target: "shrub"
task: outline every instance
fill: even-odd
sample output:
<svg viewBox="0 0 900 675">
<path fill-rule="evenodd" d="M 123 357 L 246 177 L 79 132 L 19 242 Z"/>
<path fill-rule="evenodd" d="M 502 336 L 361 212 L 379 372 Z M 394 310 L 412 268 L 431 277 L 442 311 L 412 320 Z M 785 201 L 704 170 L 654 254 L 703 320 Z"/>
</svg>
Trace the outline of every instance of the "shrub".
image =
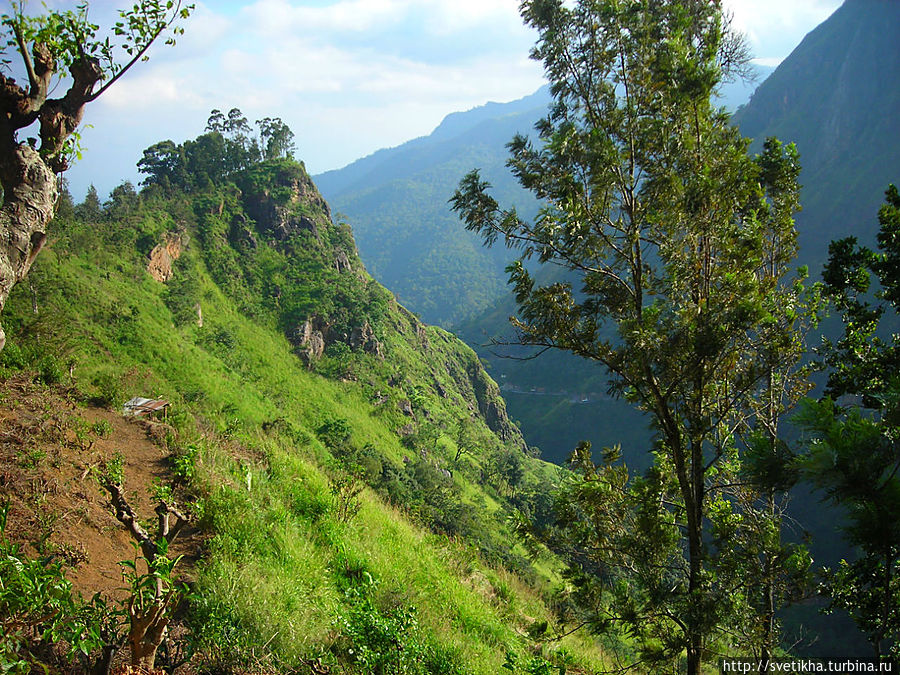
<svg viewBox="0 0 900 675">
<path fill-rule="evenodd" d="M 422 640 L 416 609 L 410 606 L 402 606 L 386 611 L 379 610 L 368 592 L 374 588 L 374 583 L 368 588 L 351 588 L 344 593 L 350 607 L 337 621 L 347 642 L 344 657 L 363 673 L 373 673 L 417 675 L 426 673 L 425 663 L 429 650 L 428 644 Z"/>
<path fill-rule="evenodd" d="M 79 598 L 73 597 L 71 585 L 64 575 L 59 562 L 50 564 L 43 560 L 32 560 L 24 556 L 17 545 L 7 541 L 5 533 L 9 503 L 0 506 L 0 620 L 0 672 L 11 675 L 24 675 L 30 671 L 35 662 L 29 651 L 29 645 L 40 642 L 55 644 L 63 642 L 68 643 L 70 658 L 78 654 L 85 656 L 102 645 L 99 626 L 89 612 L 83 611 L 85 605 Z"/>
<path fill-rule="evenodd" d="M 43 384 L 48 385 L 56 384 L 62 381 L 64 376 L 64 371 L 57 358 L 49 355 L 41 358 L 37 364 L 38 372 L 37 381 Z"/>
<path fill-rule="evenodd" d="M 105 372 L 96 376 L 93 381 L 97 391 L 95 402 L 99 405 L 112 409 L 119 409 L 124 405 L 126 398 L 123 384 L 119 376 L 111 372 Z"/>
</svg>

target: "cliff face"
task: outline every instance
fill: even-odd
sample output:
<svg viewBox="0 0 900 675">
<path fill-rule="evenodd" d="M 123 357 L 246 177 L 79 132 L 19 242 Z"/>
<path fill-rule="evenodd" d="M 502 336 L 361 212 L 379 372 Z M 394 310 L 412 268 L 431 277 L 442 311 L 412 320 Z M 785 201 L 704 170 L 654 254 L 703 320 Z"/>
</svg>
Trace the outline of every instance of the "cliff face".
<svg viewBox="0 0 900 675">
<path fill-rule="evenodd" d="M 900 23 L 900 4 L 894 0 L 847 0 L 832 16 L 807 35 L 801 43 L 758 88 L 747 105 L 736 114 L 735 120 L 744 135 L 754 139 L 754 147 L 760 146 L 766 137 L 776 136 L 784 142 L 795 142 L 800 152 L 803 211 L 797 216 L 801 262 L 810 265 L 814 274 L 826 258 L 828 241 L 852 233 L 871 241 L 877 228 L 875 216 L 888 184 L 900 180 L 900 117 L 894 112 L 900 108 L 900 43 L 895 37 Z"/>
<path fill-rule="evenodd" d="M 406 411 L 401 427 L 419 429 L 425 424 L 448 424 L 450 419 L 474 416 L 494 432 L 501 441 L 521 450 L 527 447 L 517 427 L 510 422 L 498 387 L 485 371 L 475 354 L 450 334 L 428 327 L 397 303 L 364 269 L 349 225 L 332 221 L 330 209 L 301 165 L 282 159 L 255 166 L 235 178 L 239 191 L 232 199 L 222 198 L 209 210 L 201 209 L 199 227 L 201 254 L 218 282 L 246 304 L 269 316 L 282 330 L 307 369 L 330 373 L 345 381 L 366 378 L 382 391 L 393 391 L 398 401 L 419 400 L 418 410 Z M 439 407 L 425 404 L 428 399 L 443 402 Z"/>
</svg>

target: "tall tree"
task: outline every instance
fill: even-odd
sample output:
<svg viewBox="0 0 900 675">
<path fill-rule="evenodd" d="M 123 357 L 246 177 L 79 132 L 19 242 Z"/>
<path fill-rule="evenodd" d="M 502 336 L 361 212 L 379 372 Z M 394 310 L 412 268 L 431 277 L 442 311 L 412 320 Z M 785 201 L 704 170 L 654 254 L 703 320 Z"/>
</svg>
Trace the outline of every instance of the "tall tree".
<svg viewBox="0 0 900 675">
<path fill-rule="evenodd" d="M 895 332 L 900 312 L 900 192 L 891 184 L 879 213 L 878 251 L 859 245 L 854 236 L 830 243 L 829 260 L 823 275 L 827 292 L 840 313 L 845 328 L 841 338 L 824 346 L 825 360 L 830 367 L 827 394 L 836 399 L 855 399 L 855 403 L 840 407 L 830 398 L 808 405 L 802 420 L 809 434 L 809 452 L 803 463 L 805 475 L 848 514 L 847 539 L 861 554 L 855 562 L 842 561 L 838 569 L 828 573 L 825 589 L 831 598 L 831 607 L 846 609 L 871 642 L 876 657 L 900 657 L 900 459 L 900 337 Z"/>
<path fill-rule="evenodd" d="M 522 16 L 540 35 L 531 56 L 543 62 L 554 99 L 550 114 L 537 124 L 540 146 L 520 134 L 509 143 L 511 171 L 545 204 L 533 223 L 521 219 L 514 209 L 501 210 L 476 170 L 465 177 L 451 201 L 469 229 L 481 233 L 489 246 L 499 239 L 522 254 L 508 269 L 519 309 L 512 321 L 522 343 L 545 349 L 564 349 L 606 366 L 612 391 L 651 414 L 657 435 L 656 468 L 642 488 L 639 518 L 652 518 L 656 529 L 677 539 L 665 549 L 685 559 L 649 557 L 663 566 L 654 574 L 655 596 L 644 587 L 645 613 L 617 616 L 634 628 L 649 616 L 671 636 L 653 646 L 657 660 L 686 652 L 688 673 L 696 675 L 719 643 L 733 643 L 734 623 L 755 612 L 735 562 L 733 530 L 749 536 L 732 486 L 739 484 L 742 438 L 783 407 L 783 400 L 763 411 L 755 402 L 774 373 L 792 366 L 804 306 L 801 280 L 788 280 L 788 264 L 796 249 L 792 215 L 797 206 L 796 151 L 772 142 L 756 161 L 747 154 L 748 143 L 710 101 L 720 81 L 746 73 L 747 53 L 743 41 L 730 30 L 717 0 L 525 0 Z M 532 258 L 563 268 L 567 281 L 538 286 L 525 264 Z M 599 556 L 618 547 L 594 546 Z"/>
<path fill-rule="evenodd" d="M 12 77 L 0 74 L 0 168 L 0 183 L 3 189 L 3 204 L 0 210 L 0 238 L 5 243 L 0 249 L 0 312 L 14 285 L 24 278 L 45 241 L 47 225 L 53 216 L 58 193 L 57 175 L 65 171 L 77 149 L 76 131 L 82 120 L 85 106 L 100 96 L 135 64 L 146 57 L 150 45 L 166 33 L 169 45 L 181 31 L 178 22 L 188 16 L 193 7 L 178 0 L 140 0 L 129 9 L 120 11 L 120 20 L 114 25 L 112 37 L 98 37 L 99 27 L 88 19 L 88 2 L 82 3 L 74 10 L 47 10 L 41 15 L 26 14 L 25 3 L 12 2 L 10 12 L 0 17 L 2 58 L 9 63 L 14 55 L 19 61 L 25 82 L 22 86 Z M 20 143 L 19 132 L 38 122 L 37 136 Z M 68 88 L 60 98 L 49 98 L 58 80 L 68 82 Z M 5 343 L 5 334 L 0 327 L 0 350 Z"/>
<path fill-rule="evenodd" d="M 255 121 L 259 129 L 260 145 L 264 155 L 264 159 L 291 158 L 295 150 L 294 133 L 280 118 L 266 118 Z"/>
</svg>

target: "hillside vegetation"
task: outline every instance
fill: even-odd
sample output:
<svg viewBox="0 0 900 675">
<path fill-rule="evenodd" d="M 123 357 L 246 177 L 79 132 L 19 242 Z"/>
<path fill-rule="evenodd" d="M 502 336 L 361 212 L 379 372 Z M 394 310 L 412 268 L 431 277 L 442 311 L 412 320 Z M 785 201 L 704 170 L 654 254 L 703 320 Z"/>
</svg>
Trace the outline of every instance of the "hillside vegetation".
<svg viewBox="0 0 900 675">
<path fill-rule="evenodd" d="M 156 663 L 171 672 L 186 657 L 201 672 L 288 670 L 293 672 L 478 673 L 549 672 L 551 661 L 567 672 L 594 672 L 604 663 L 600 651 L 577 636 L 547 641 L 565 629 L 568 605 L 549 557 L 533 564 L 506 522 L 514 507 L 535 519 L 546 518 L 554 469 L 532 457 L 474 352 L 445 331 L 421 323 L 365 272 L 348 225 L 336 223 L 302 165 L 281 156 L 258 162 L 245 157 L 226 172 L 212 148 L 240 150 L 240 142 L 214 131 L 186 144 L 149 148 L 143 161 L 149 185 L 139 193 L 125 183 L 102 206 L 93 193 L 80 205 L 62 201 L 49 244 L 26 282 L 15 289 L 3 315 L 9 340 L 1 356 L 5 400 L 61 431 L 50 436 L 12 416 L 0 437 L 9 515 L 0 546 L 15 560 L 30 552 L 64 563 L 58 572 L 74 576 L 86 597 L 99 590 L 106 599 L 89 611 L 73 606 L 89 632 L 73 637 L 35 607 L 20 610 L 24 629 L 4 637 L 0 658 L 15 673 L 76 657 L 86 668 L 124 641 L 123 615 L 96 609 L 114 606 L 120 584 L 109 577 L 92 587 L 82 573 L 101 561 L 98 550 L 63 556 L 72 529 L 118 541 L 121 560 L 135 558 L 121 524 L 89 516 L 106 494 L 101 486 L 119 480 L 143 523 L 156 499 L 175 504 L 190 517 L 189 539 L 173 552 L 189 554 L 170 574 L 136 567 L 131 582 L 190 580 Z M 159 467 L 136 479 L 147 451 L 116 421 L 124 403 L 135 395 L 169 400 L 168 420 L 148 426 L 159 448 Z M 41 501 L 41 486 L 52 483 L 59 499 Z M 181 162 L 194 162 L 192 172 L 170 171 Z M 31 571 L 53 576 L 54 566 Z"/>
</svg>

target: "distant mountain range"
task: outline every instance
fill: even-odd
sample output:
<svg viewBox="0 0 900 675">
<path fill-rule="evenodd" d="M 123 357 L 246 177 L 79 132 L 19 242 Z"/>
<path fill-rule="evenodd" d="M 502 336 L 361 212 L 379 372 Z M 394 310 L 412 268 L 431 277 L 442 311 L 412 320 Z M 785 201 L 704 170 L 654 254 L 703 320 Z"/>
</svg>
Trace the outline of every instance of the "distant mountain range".
<svg viewBox="0 0 900 675">
<path fill-rule="evenodd" d="M 603 399 L 603 372 L 571 356 L 550 353 L 530 362 L 499 360 L 485 343 L 508 330 L 507 317 L 516 310 L 505 284 L 504 266 L 513 256 L 502 247 L 483 249 L 479 239 L 465 231 L 446 203 L 464 173 L 477 166 L 493 185 L 499 202 L 527 211 L 536 208 L 530 197 L 519 189 L 505 167 L 507 143 L 516 132 L 527 132 L 545 111 L 550 95 L 545 87 L 529 97 L 505 104 L 491 103 L 466 112 L 449 115 L 431 135 L 371 155 L 344 168 L 314 178 L 337 212 L 344 214 L 354 227 L 361 256 L 374 275 L 427 322 L 453 327 L 486 360 L 505 389 L 511 415 L 521 423 L 529 443 L 540 446 L 548 459 L 561 462 L 580 439 L 591 439 L 596 446 L 621 441 L 627 457 L 643 457 L 647 435 L 641 424 L 605 424 L 602 419 L 622 420 L 629 410 Z M 762 83 L 750 97 L 751 85 L 739 82 L 724 87 L 722 105 L 736 110 L 735 121 L 757 147 L 771 134 L 798 145 L 803 166 L 803 210 L 797 218 L 801 247 L 799 260 L 817 279 L 832 239 L 852 234 L 870 242 L 876 229 L 876 214 L 888 182 L 900 180 L 900 43 L 895 37 L 900 21 L 900 3 L 895 0 L 848 0 L 828 20 L 812 31 L 776 70 L 760 69 Z"/>
<path fill-rule="evenodd" d="M 505 269 L 510 255 L 502 248 L 485 250 L 479 237 L 465 231 L 447 204 L 463 175 L 476 166 L 493 185 L 495 194 L 501 203 L 513 204 L 526 213 L 537 208 L 530 195 L 520 189 L 506 168 L 506 145 L 516 133 L 530 133 L 551 102 L 547 85 L 527 97 L 506 103 L 488 103 L 470 110 L 449 114 L 429 136 L 414 139 L 397 147 L 380 150 L 345 167 L 314 176 L 315 182 L 337 213 L 348 219 L 353 227 L 363 260 L 375 277 L 394 292 L 399 300 L 429 323 L 451 328 L 476 317 L 507 295 Z M 720 102 L 732 110 L 747 101 L 756 83 L 739 81 L 724 85 Z M 757 81 L 764 79 L 773 69 L 759 66 Z"/>
<path fill-rule="evenodd" d="M 445 203 L 463 175 L 476 166 L 494 185 L 498 202 L 526 211 L 536 204 L 516 187 L 505 168 L 506 144 L 516 131 L 527 132 L 546 108 L 549 95 L 544 88 L 532 96 L 507 104 L 492 104 L 449 116 L 431 135 L 367 157 L 344 168 L 315 178 L 335 209 L 347 215 L 356 232 L 361 256 L 374 275 L 426 321 L 451 327 L 477 351 L 503 389 L 511 419 L 518 421 L 529 444 L 540 446 L 546 459 L 562 463 L 579 440 L 590 440 L 596 448 L 621 443 L 627 463 L 636 470 L 645 465 L 651 435 L 641 415 L 630 406 L 606 396 L 604 371 L 596 365 L 566 354 L 549 352 L 529 362 L 499 358 L 488 344 L 493 336 L 510 335 L 508 320 L 516 306 L 506 287 L 503 267 L 514 256 L 502 247 L 483 249 L 478 239 L 467 233 Z M 876 215 L 889 182 L 900 182 L 900 44 L 900 3 L 895 0 L 849 0 L 810 34 L 775 70 L 761 69 L 758 89 L 744 83 L 729 85 L 723 91 L 722 105 L 736 111 L 734 121 L 757 150 L 769 135 L 797 144 L 802 162 L 803 210 L 796 218 L 801 241 L 798 264 L 807 265 L 813 280 L 819 279 L 830 241 L 850 234 L 872 244 L 877 227 Z M 813 529 L 833 531 L 835 514 L 815 507 L 816 498 L 800 497 Z M 826 654 L 828 644 L 842 645 L 846 636 L 821 634 L 817 654 Z"/>
<path fill-rule="evenodd" d="M 484 248 L 479 237 L 465 231 L 447 203 L 462 176 L 474 167 L 480 167 L 484 176 L 494 184 L 499 198 L 527 210 L 534 210 L 534 200 L 518 186 L 505 167 L 505 145 L 517 132 L 528 133 L 538 118 L 546 112 L 550 97 L 546 86 L 532 95 L 508 104 L 490 103 L 467 112 L 448 115 L 430 136 L 415 139 L 395 148 L 381 150 L 346 167 L 315 176 L 315 182 L 339 216 L 347 217 L 354 230 L 361 255 L 372 274 L 393 291 L 401 302 L 421 316 L 426 322 L 448 327 L 481 313 L 506 293 L 504 269 L 509 252 Z"/>
<path fill-rule="evenodd" d="M 734 116 L 744 135 L 755 139 L 757 148 L 768 135 L 796 143 L 800 152 L 803 211 L 797 217 L 800 240 L 800 259 L 816 277 L 827 256 L 827 244 L 832 239 L 853 234 L 871 242 L 877 229 L 876 215 L 888 184 L 900 182 L 900 41 L 896 38 L 900 23 L 900 3 L 895 0 L 847 0 L 831 17 L 808 34 L 784 62 L 759 86 L 748 104 Z"/>
</svg>

